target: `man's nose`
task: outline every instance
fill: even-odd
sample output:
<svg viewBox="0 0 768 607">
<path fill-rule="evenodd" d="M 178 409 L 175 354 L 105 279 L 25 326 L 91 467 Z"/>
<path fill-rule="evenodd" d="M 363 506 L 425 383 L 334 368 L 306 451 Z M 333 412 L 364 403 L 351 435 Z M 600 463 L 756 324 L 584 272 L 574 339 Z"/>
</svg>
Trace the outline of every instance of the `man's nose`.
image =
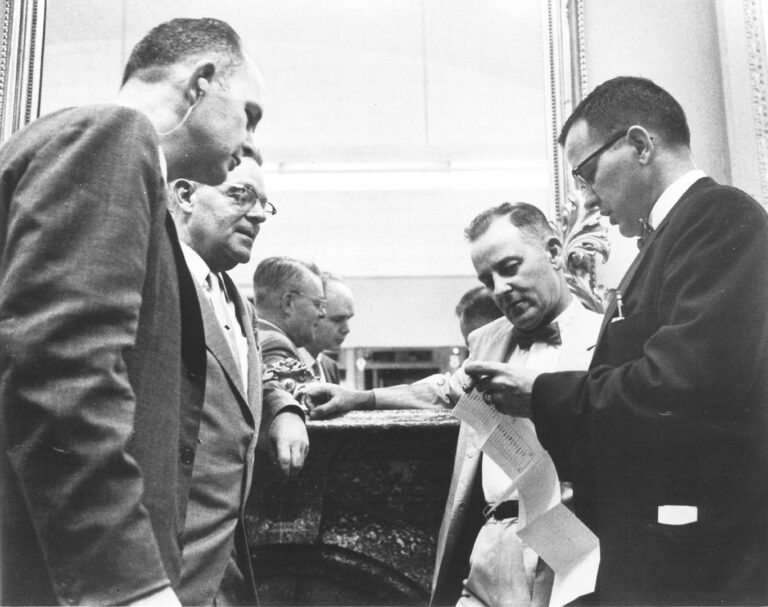
<svg viewBox="0 0 768 607">
<path fill-rule="evenodd" d="M 586 185 L 577 189 L 576 192 L 575 199 L 576 203 L 582 205 L 586 211 L 600 210 L 600 199 L 591 187 Z"/>
<path fill-rule="evenodd" d="M 254 222 L 258 224 L 265 222 L 267 217 L 265 211 L 259 201 L 247 212 L 246 216 L 249 220 Z"/>
<path fill-rule="evenodd" d="M 509 284 L 509 280 L 499 275 L 493 275 L 493 285 L 492 294 L 498 296 L 507 293 L 511 290 L 511 285 Z"/>
</svg>

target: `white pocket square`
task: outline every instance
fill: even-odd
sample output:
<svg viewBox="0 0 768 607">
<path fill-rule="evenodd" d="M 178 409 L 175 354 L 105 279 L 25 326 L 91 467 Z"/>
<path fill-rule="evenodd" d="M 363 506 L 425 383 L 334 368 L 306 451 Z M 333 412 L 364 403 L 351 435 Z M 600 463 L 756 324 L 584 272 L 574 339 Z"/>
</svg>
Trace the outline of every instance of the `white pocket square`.
<svg viewBox="0 0 768 607">
<path fill-rule="evenodd" d="M 658 523 L 669 525 L 685 525 L 698 521 L 698 508 L 695 506 L 671 505 L 663 505 L 658 507 Z"/>
</svg>

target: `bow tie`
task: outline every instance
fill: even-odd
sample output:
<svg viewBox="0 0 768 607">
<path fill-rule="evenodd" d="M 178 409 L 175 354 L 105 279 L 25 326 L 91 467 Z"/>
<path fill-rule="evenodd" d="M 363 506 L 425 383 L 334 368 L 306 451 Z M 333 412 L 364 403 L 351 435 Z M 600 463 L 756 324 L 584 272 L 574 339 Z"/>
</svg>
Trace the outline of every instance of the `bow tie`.
<svg viewBox="0 0 768 607">
<path fill-rule="evenodd" d="M 645 244 L 655 229 L 649 223 L 648 219 L 639 219 L 640 227 L 640 234 L 637 242 L 638 248 L 642 248 Z"/>
<path fill-rule="evenodd" d="M 512 333 L 512 338 L 516 343 L 518 347 L 524 350 L 529 350 L 534 342 L 542 342 L 551 345 L 561 345 L 562 341 L 558 324 L 556 321 L 549 324 L 530 331 L 525 331 L 514 327 Z"/>
</svg>

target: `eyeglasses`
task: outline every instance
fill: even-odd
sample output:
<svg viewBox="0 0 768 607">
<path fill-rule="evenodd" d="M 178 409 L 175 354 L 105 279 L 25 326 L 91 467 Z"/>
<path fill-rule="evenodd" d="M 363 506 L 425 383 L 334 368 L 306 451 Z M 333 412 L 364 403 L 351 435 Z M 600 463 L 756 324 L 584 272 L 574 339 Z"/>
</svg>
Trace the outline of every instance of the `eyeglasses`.
<svg viewBox="0 0 768 607">
<path fill-rule="evenodd" d="M 626 135 L 629 131 L 623 131 L 611 137 L 607 142 L 592 153 L 574 168 L 571 172 L 578 186 L 582 189 L 590 187 L 594 184 L 596 173 L 597 163 L 594 163 L 593 170 L 589 174 L 584 171 L 585 166 L 593 160 L 599 158 L 600 155 L 610 148 L 619 140 Z"/>
<path fill-rule="evenodd" d="M 327 300 L 324 298 L 314 297 L 307 294 L 301 291 L 295 290 L 290 290 L 289 293 L 303 297 L 309 300 L 314 305 L 317 310 L 323 314 L 325 314 L 325 310 L 327 305 Z"/>
<path fill-rule="evenodd" d="M 261 208 L 266 214 L 275 215 L 277 211 L 275 206 L 270 202 L 266 196 L 261 195 L 252 187 L 248 185 L 225 183 L 221 185 L 228 188 L 226 194 L 238 208 L 244 213 L 249 213 L 257 203 L 260 204 Z"/>
</svg>

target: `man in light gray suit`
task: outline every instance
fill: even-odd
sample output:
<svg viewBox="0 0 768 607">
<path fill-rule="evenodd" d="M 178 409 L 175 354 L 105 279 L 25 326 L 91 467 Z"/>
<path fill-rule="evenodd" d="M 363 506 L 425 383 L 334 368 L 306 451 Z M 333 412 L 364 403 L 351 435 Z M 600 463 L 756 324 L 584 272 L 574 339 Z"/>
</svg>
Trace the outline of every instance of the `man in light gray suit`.
<svg viewBox="0 0 768 607">
<path fill-rule="evenodd" d="M 481 213 L 466 230 L 476 274 L 505 315 L 469 333 L 470 360 L 513 362 L 529 367 L 555 370 L 584 369 L 588 365 L 602 317 L 585 309 L 569 290 L 563 270 L 563 247 L 541 211 L 527 203 L 505 203 Z M 517 536 L 518 525 L 523 526 L 516 493 L 508 497 L 511 480 L 491 458 L 483 456 L 477 434 L 466 423 L 461 424 L 452 479 L 438 540 L 431 605 L 494 606 L 547 606 L 553 581 L 552 571 Z M 413 384 L 387 387 L 361 392 L 348 391 L 328 383 L 308 387 L 310 416 L 320 418 L 351 409 L 385 409 L 453 407 L 473 383 L 462 368 L 450 376 L 434 375 Z"/>
<path fill-rule="evenodd" d="M 185 532 L 181 583 L 179 593 L 182 604 L 198 605 L 254 603 L 256 597 L 244 527 L 243 507 L 250 488 L 255 448 L 261 425 L 264 446 L 274 453 L 296 450 L 302 457 L 307 454 L 308 442 L 302 412 L 292 397 L 274 382 L 262 382 L 260 354 L 256 344 L 255 330 L 256 318 L 252 307 L 239 293 L 226 271 L 250 258 L 252 245 L 261 225 L 275 209 L 265 196 L 260 168 L 254 159 L 246 155 L 221 186 L 211 187 L 180 179 L 171 184 L 170 205 L 186 261 L 196 286 L 204 324 L 207 362 L 207 382 L 197 450 L 194 462 Z"/>
</svg>

